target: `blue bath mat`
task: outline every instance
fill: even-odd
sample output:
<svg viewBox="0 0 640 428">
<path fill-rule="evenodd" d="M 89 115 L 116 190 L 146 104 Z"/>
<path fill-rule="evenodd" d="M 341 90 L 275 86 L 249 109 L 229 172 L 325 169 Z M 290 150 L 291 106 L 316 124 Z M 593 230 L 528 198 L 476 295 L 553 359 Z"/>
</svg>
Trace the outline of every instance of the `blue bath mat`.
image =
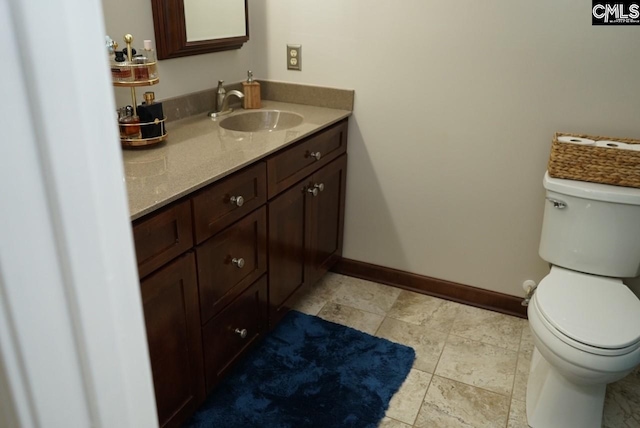
<svg viewBox="0 0 640 428">
<path fill-rule="evenodd" d="M 184 426 L 190 428 L 233 428 L 376 427 L 384 415 L 390 400 L 406 378 L 416 356 L 412 348 L 369 335 L 365 333 L 311 316 L 292 311 L 283 320 L 233 371 L 214 391 L 200 408 Z"/>
</svg>

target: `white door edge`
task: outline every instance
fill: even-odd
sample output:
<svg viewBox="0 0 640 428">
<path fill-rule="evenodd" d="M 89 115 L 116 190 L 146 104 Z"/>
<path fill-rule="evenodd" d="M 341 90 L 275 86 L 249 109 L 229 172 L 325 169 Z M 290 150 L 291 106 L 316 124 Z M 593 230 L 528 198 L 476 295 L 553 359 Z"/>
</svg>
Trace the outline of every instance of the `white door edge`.
<svg viewBox="0 0 640 428">
<path fill-rule="evenodd" d="M 153 427 L 158 426 L 129 217 L 122 162 L 115 118 L 115 107 L 104 46 L 104 28 L 101 5 L 98 0 L 51 0 L 47 2 L 4 0 L 0 4 L 0 53 L 5 63 L 0 81 L 0 125 L 3 133 L 0 148 L 0 374 L 0 398 L 11 397 L 1 405 L 0 425 L 10 427 Z"/>
</svg>

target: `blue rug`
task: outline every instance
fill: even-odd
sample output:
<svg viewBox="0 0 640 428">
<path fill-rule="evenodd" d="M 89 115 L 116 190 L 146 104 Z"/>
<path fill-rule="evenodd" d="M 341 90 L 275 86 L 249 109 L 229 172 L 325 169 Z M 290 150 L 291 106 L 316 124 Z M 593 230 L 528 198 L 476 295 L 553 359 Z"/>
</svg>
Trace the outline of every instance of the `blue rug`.
<svg viewBox="0 0 640 428">
<path fill-rule="evenodd" d="M 297 312 L 290 312 L 276 328 L 233 371 L 214 391 L 202 406 L 184 426 L 190 428 L 235 428 L 376 427 L 384 416 L 390 400 L 404 381 L 415 359 L 415 353 L 412 348 L 369 335 L 350 328 Z"/>
</svg>

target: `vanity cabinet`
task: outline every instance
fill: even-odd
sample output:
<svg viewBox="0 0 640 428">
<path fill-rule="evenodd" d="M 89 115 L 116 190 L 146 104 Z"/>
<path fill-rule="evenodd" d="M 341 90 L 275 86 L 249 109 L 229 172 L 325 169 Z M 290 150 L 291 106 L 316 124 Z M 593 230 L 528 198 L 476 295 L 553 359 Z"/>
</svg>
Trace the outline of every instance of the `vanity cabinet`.
<svg viewBox="0 0 640 428">
<path fill-rule="evenodd" d="M 347 121 L 337 124 L 320 134 L 312 137 L 267 160 L 267 168 L 269 179 L 268 195 L 276 195 L 269 203 L 269 292 L 270 326 L 274 327 L 295 302 L 296 296 L 304 287 L 314 285 L 342 254 L 342 244 L 346 175 L 346 154 Z"/>
<path fill-rule="evenodd" d="M 195 257 L 192 251 L 187 251 L 191 246 L 191 209 L 188 203 L 183 202 L 163 210 L 151 217 L 135 223 L 133 227 L 139 271 L 141 292 L 159 423 L 163 427 L 177 427 L 182 421 L 196 410 L 205 397 L 204 366 L 203 368 L 200 312 Z M 164 262 L 164 266 L 147 276 L 148 270 Z"/>
<path fill-rule="evenodd" d="M 287 313 L 301 289 L 316 283 L 341 255 L 345 198 L 347 119 L 338 123 L 197 191 L 162 209 L 134 222 L 133 229 L 159 421 L 162 427 L 178 427 L 203 401 L 205 397 L 247 351 L 255 343 Z"/>
</svg>

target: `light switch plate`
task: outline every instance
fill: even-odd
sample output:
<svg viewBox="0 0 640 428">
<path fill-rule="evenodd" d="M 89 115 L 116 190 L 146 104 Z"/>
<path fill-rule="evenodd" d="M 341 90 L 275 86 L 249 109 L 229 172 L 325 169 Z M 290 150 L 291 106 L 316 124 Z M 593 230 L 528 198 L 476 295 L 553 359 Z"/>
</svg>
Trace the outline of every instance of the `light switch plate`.
<svg viewBox="0 0 640 428">
<path fill-rule="evenodd" d="M 287 69 L 301 71 L 301 45 L 297 45 L 287 44 Z"/>
</svg>

